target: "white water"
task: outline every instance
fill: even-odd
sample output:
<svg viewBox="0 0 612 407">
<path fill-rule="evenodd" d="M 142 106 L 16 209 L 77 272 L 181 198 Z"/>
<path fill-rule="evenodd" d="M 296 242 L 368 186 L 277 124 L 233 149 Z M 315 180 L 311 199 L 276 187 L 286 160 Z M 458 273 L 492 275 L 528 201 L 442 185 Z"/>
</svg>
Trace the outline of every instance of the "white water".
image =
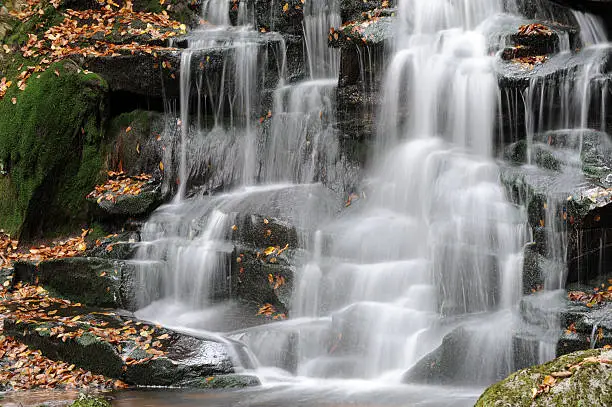
<svg viewBox="0 0 612 407">
<path fill-rule="evenodd" d="M 491 22 L 507 9 L 503 0 L 400 0 L 394 50 L 385 76 L 372 164 L 357 194 L 360 199 L 338 216 L 333 196 L 322 192 L 323 186 L 311 183 L 342 177 L 338 137 L 334 127 L 334 97 L 339 69 L 338 51 L 326 48 L 328 26 L 338 24 L 337 2 L 307 2 L 304 24 L 309 80 L 288 84 L 284 76 L 284 54 L 276 64 L 283 67 L 273 98 L 273 107 L 263 139 L 257 132 L 256 116 L 260 78 L 257 64 L 263 52 L 258 35 L 250 27 L 203 30 L 182 57 L 186 70 L 197 48 L 230 47 L 235 63 L 222 72 L 235 77 L 235 85 L 226 100 L 223 78 L 217 83 L 204 75 L 198 81 L 182 75 L 182 135 L 178 200 L 156 212 L 143 230 L 144 245 L 137 256 L 148 262 L 143 271 L 143 306 L 157 300 L 138 315 L 170 325 L 213 330 L 234 304 L 219 305 L 216 301 L 232 290 L 228 261 L 234 245 L 229 240 L 238 215 L 266 213 L 290 219 L 304 231 L 301 244 L 311 251 L 302 267 L 297 270 L 290 320 L 232 333 L 250 347 L 262 365 L 292 370 L 302 383 L 313 383 L 322 378 L 340 379 L 351 390 L 366 383 L 399 383 L 403 374 L 439 345 L 446 334 L 460 328 L 469 336 L 469 345 L 453 351 L 463 354 L 464 362 L 454 367 L 456 383 L 483 386 L 515 369 L 512 344 L 516 305 L 521 295 L 522 248 L 530 239 L 524 209 L 510 204 L 499 181 L 499 169 L 494 160 L 499 92 L 492 51 L 504 45 L 491 42 Z M 242 186 L 221 196 L 185 198 L 188 180 L 204 165 L 201 157 L 215 157 L 228 173 L 222 181 Z M 592 80 L 598 75 L 598 66 L 586 64 L 580 80 L 568 79 L 572 91 L 562 88 L 564 111 L 558 122 L 586 125 L 590 108 L 582 108 L 578 120 L 569 114 L 590 101 Z M 213 107 L 215 123 L 210 129 L 198 124 L 196 132 L 205 142 L 194 141 L 189 121 L 189 99 L 194 87 Z M 554 116 L 542 110 L 530 116 L 538 101 L 556 97 L 534 85 L 526 93 L 531 144 L 536 133 L 550 129 L 541 118 Z M 206 3 L 207 19 L 225 27 L 227 12 L 213 7 L 215 0 Z M 595 26 L 589 22 L 582 41 L 601 42 Z M 221 125 L 230 116 L 230 126 Z"/>
<path fill-rule="evenodd" d="M 444 1 L 400 1 L 399 14 L 411 18 L 397 30 L 408 34 L 398 40 L 385 83 L 383 105 L 379 118 L 378 158 L 366 186 L 367 200 L 359 209 L 320 230 L 328 244 L 325 256 L 316 255 L 302 271 L 294 299 L 294 317 L 303 317 L 299 331 L 309 331 L 307 340 L 299 333 L 297 374 L 309 376 L 379 378 L 395 376 L 395 380 L 421 357 L 438 345 L 450 326 L 445 326 L 444 319 L 449 316 L 509 310 L 520 297 L 521 249 L 527 238 L 522 213 L 507 202 L 492 156 L 497 87 L 484 33 L 475 28 L 492 13 L 503 11 L 502 5 L 494 2 L 465 2 L 454 8 Z M 472 330 L 473 339 L 487 359 L 473 358 L 473 366 L 463 368 L 474 376 L 475 382 L 487 382 L 511 368 L 510 325 L 497 330 L 494 341 L 486 339 L 491 332 L 487 329 Z M 406 101 L 410 114 L 399 123 Z M 275 328 L 295 332 L 294 326 Z M 328 340 L 311 340 L 317 336 Z"/>
</svg>

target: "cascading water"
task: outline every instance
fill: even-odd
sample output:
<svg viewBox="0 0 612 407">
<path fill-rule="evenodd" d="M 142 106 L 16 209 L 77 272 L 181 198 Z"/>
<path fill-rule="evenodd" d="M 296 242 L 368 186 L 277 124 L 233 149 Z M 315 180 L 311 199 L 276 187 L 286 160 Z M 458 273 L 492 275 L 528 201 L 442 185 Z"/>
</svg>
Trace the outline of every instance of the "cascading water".
<svg viewBox="0 0 612 407">
<path fill-rule="evenodd" d="M 444 2 L 400 2 L 399 14 L 411 18 L 398 29 L 408 35 L 401 38 L 387 75 L 379 134 L 378 163 L 365 188 L 367 201 L 358 209 L 320 231 L 327 246 L 322 258 L 316 258 L 303 270 L 294 301 L 294 317 L 303 317 L 301 330 L 310 325 L 318 327 L 327 340 L 315 343 L 307 338 L 298 345 L 298 374 L 313 376 L 374 378 L 406 369 L 437 345 L 449 327 L 444 325 L 444 317 L 502 310 L 506 314 L 519 298 L 521 250 L 527 236 L 521 212 L 507 202 L 504 191 L 498 184 L 498 171 L 491 160 L 497 88 L 492 59 L 487 53 L 485 35 L 476 28 L 491 12 L 503 12 L 503 5 L 490 2 L 470 2 L 453 7 Z M 473 329 L 474 341 L 488 357 L 483 370 L 481 358 L 473 358 L 474 365 L 465 369 L 478 381 L 489 381 L 512 368 L 509 352 L 510 332 L 491 334 L 492 330 Z M 407 99 L 412 111 L 403 123 L 397 123 Z"/>
<path fill-rule="evenodd" d="M 597 167 L 600 163 L 588 163 L 589 149 L 600 149 L 607 152 L 610 147 L 608 138 L 606 116 L 609 79 L 603 73 L 610 48 L 602 22 L 594 16 L 577 11 L 572 13 L 580 28 L 580 43 L 583 48 L 579 63 L 571 62 L 573 55 L 566 51 L 552 57 L 550 63 L 563 68 L 556 75 L 542 74 L 533 76 L 523 94 L 526 142 L 526 165 L 522 170 L 530 189 L 523 192 L 525 205 L 539 208 L 541 215 L 539 236 L 534 237 L 541 247 L 545 247 L 542 254 L 545 259 L 541 261 L 543 298 L 538 306 L 545 310 L 553 304 L 553 309 L 541 313 L 548 316 L 545 326 L 547 331 L 543 335 L 539 347 L 539 361 L 544 362 L 555 357 L 556 344 L 560 334 L 560 316 L 561 306 L 554 296 L 565 296 L 557 291 L 564 288 L 568 272 L 569 225 L 571 221 L 568 211 L 568 197 L 588 183 L 589 165 Z"/>
<path fill-rule="evenodd" d="M 513 345 L 516 306 L 520 298 L 524 246 L 531 240 L 525 208 L 509 203 L 495 160 L 499 102 L 512 96 L 499 92 L 494 53 L 506 45 L 491 29 L 500 13 L 517 11 L 516 3 L 502 0 L 399 0 L 397 9 L 396 38 L 383 86 L 373 158 L 364 181 L 340 212 L 337 197 L 320 184 L 335 185 L 346 175 L 334 116 L 339 70 L 339 51 L 327 47 L 328 27 L 340 25 L 338 2 L 306 1 L 303 25 L 308 79 L 294 83 L 287 81 L 284 39 L 272 33 L 260 34 L 251 27 L 229 27 L 228 2 L 205 1 L 205 18 L 217 26 L 201 28 L 183 53 L 181 72 L 181 142 L 177 168 L 179 188 L 175 201 L 155 212 L 144 228 L 138 257 L 142 266 L 142 316 L 172 326 L 224 331 L 243 328 L 227 324 L 227 315 L 238 316 L 234 303 L 225 301 L 233 286 L 230 262 L 235 254 L 231 236 L 242 215 L 263 213 L 292 221 L 300 233 L 300 245 L 310 251 L 296 270 L 290 320 L 232 332 L 230 336 L 247 344 L 263 365 L 290 370 L 306 382 L 311 378 L 362 379 L 397 384 L 408 371 L 449 337 L 462 343 L 460 363 L 453 367 L 451 384 L 483 386 L 517 368 Z M 528 164 L 537 161 L 533 146 L 547 131 L 575 128 L 581 150 L 583 133 L 597 111 L 605 117 L 605 102 L 592 109 L 591 102 L 605 92 L 598 82 L 600 67 L 595 56 L 578 65 L 561 83 L 551 86 L 535 77 L 526 91 L 514 98 L 524 98 Z M 600 26 L 589 16 L 577 15 L 584 44 L 603 42 Z M 566 237 L 561 229 L 548 228 L 554 248 L 550 263 L 557 266 L 565 261 Z M 210 196 L 189 190 L 214 167 L 219 169 L 203 190 L 234 187 L 231 192 Z M 562 207 L 550 201 L 543 224 L 557 226 Z M 268 64 L 274 52 L 277 77 L 272 87 L 259 66 Z M 224 68 L 215 76 L 193 66 L 207 67 L 220 54 Z M 247 25 L 253 20 L 246 2 L 240 1 L 238 21 Z M 546 288 L 560 288 L 564 279 L 553 266 Z M 270 96 L 271 105 L 263 106 L 259 92 Z M 551 358 L 549 349 L 541 351 L 543 358 Z M 598 55 L 598 47 L 584 54 Z"/>
</svg>

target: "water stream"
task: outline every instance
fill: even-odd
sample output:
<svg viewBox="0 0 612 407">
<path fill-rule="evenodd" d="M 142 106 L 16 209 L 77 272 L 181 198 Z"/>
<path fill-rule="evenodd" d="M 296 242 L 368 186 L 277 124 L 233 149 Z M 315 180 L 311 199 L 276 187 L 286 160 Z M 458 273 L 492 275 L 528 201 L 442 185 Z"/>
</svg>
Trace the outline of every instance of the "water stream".
<svg viewBox="0 0 612 407">
<path fill-rule="evenodd" d="M 142 268 L 141 318 L 196 332 L 217 331 L 246 344 L 258 361 L 264 389 L 226 397 L 236 404 L 252 396 L 250 405 L 340 405 L 350 399 L 357 405 L 471 405 L 479 390 L 517 368 L 512 348 L 522 285 L 523 249 L 532 239 L 525 207 L 510 202 L 501 181 L 496 148 L 499 103 L 505 96 L 499 91 L 494 54 L 505 46 L 505 40 L 494 34 L 492 21 L 507 12 L 517 13 L 516 3 L 500 0 L 399 0 L 395 25 L 396 36 L 381 92 L 381 104 L 369 167 L 357 189 L 343 192 L 326 186 L 348 183 L 334 114 L 340 64 L 338 51 L 327 47 L 328 28 L 340 24 L 338 1 L 307 1 L 303 26 L 308 77 L 295 83 L 287 79 L 284 37 L 253 30 L 248 10 L 241 10 L 240 27 L 230 26 L 226 1 L 204 1 L 204 19 L 211 23 L 191 35 L 181 66 L 181 132 L 176 169 L 178 187 L 175 200 L 155 212 L 142 230 L 143 244 L 137 256 Z M 245 215 L 262 214 L 290 221 L 299 230 L 300 259 L 297 263 L 289 320 L 254 327 L 237 303 L 226 300 L 232 289 L 233 226 Z M 578 154 L 593 111 L 605 112 L 605 102 L 592 102 L 604 91 L 596 86 L 600 67 L 595 56 L 558 85 L 533 80 L 524 94 L 528 165 L 532 164 L 532 151 L 540 135 L 553 130 L 576 129 Z M 448 334 L 468 338 L 448 387 L 405 384 L 405 373 L 441 344 Z M 553 249 L 549 260 L 558 266 L 546 282 L 546 290 L 562 288 L 567 241 L 563 229 L 548 228 Z M 603 47 L 605 36 L 599 21 L 577 12 L 583 44 Z M 225 54 L 223 76 L 213 78 L 192 67 L 209 62 L 213 51 Z M 259 65 L 275 60 L 274 87 Z M 557 225 L 552 216 L 564 210 L 551 199 L 546 224 Z M 221 169 L 197 188 L 193 184 L 215 166 Z M 561 94 L 561 113 L 545 111 Z M 344 209 L 345 192 L 350 192 L 355 201 Z M 259 96 L 269 92 L 269 112 Z M 164 405 L 163 396 L 156 395 L 152 405 Z M 132 405 L 126 395 L 117 405 Z M 542 358 L 551 358 L 549 349 L 541 351 Z M 220 186 L 226 191 L 220 194 L 209 193 Z"/>
</svg>

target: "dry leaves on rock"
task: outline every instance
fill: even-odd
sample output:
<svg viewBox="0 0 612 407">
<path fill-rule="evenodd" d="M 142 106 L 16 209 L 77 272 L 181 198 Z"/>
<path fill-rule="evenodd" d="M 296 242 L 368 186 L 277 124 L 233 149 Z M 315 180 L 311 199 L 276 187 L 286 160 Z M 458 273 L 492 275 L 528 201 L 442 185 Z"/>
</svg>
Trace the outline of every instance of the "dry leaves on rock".
<svg viewBox="0 0 612 407">
<path fill-rule="evenodd" d="M 582 291 L 570 291 L 568 294 L 568 298 L 572 301 L 585 303 L 589 308 L 607 301 L 612 301 L 612 279 L 609 279 L 607 289 L 606 284 L 602 284 L 600 287 L 596 287 L 593 289 L 593 293 L 586 293 Z"/>
<path fill-rule="evenodd" d="M 88 248 L 84 238 L 90 233 L 90 229 L 84 229 L 80 236 L 52 242 L 50 245 L 42 245 L 31 248 L 27 250 L 17 250 L 18 244 L 17 240 L 12 240 L 8 235 L 0 234 L 0 268 L 4 267 L 8 267 L 15 261 L 27 261 L 37 263 L 46 260 L 79 256 Z"/>
<path fill-rule="evenodd" d="M 108 179 L 106 183 L 101 185 L 96 186 L 94 191 L 87 195 L 87 199 L 96 199 L 98 203 L 104 200 L 109 200 L 115 202 L 117 197 L 121 196 L 130 195 L 135 196 L 139 195 L 152 178 L 152 176 L 144 173 L 137 176 L 128 177 L 124 172 L 118 172 L 108 171 Z"/>
<path fill-rule="evenodd" d="M 549 36 L 553 34 L 549 27 L 539 23 L 531 23 L 533 24 L 522 25 L 519 27 L 518 32 L 519 35 L 528 36 L 545 35 Z"/>
</svg>

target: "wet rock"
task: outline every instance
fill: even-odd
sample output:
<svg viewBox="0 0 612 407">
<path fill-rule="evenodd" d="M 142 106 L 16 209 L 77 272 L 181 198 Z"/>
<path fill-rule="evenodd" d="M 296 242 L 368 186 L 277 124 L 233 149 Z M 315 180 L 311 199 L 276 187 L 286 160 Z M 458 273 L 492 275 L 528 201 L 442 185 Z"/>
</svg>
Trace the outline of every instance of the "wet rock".
<svg viewBox="0 0 612 407">
<path fill-rule="evenodd" d="M 163 161 L 164 152 L 163 150 L 164 144 L 159 140 L 164 131 L 166 120 L 163 114 L 157 112 L 142 110 L 136 110 L 120 114 L 112 119 L 109 125 L 109 133 L 114 141 L 109 153 L 109 168 L 114 169 L 122 168 L 127 176 L 136 176 L 144 173 L 155 175 L 159 170 L 159 163 Z"/>
<path fill-rule="evenodd" d="M 37 266 L 38 271 L 37 275 L 39 283 L 52 291 L 76 301 L 93 306 L 98 306 L 118 308 L 122 306 L 121 283 L 122 270 L 120 264 L 114 264 L 105 260 L 90 258 L 71 258 L 67 259 L 51 260 L 42 262 Z"/>
<path fill-rule="evenodd" d="M 413 383 L 411 382 L 434 384 L 445 384 L 456 383 L 456 380 L 461 380 L 457 369 L 464 363 L 466 355 L 464 352 L 459 352 L 460 349 L 465 349 L 469 346 L 470 336 L 467 330 L 459 328 L 445 336 L 441 345 L 435 350 L 420 360 L 409 370 L 404 375 L 402 379 L 404 383 Z"/>
<path fill-rule="evenodd" d="M 329 36 L 329 45 L 336 48 L 347 47 L 378 46 L 383 45 L 392 40 L 394 32 L 393 31 L 394 17 L 377 17 L 370 19 L 357 21 L 345 24 L 340 27 L 331 29 Z"/>
<path fill-rule="evenodd" d="M 612 253 L 609 248 L 610 244 L 612 225 L 612 189 L 600 187 L 592 187 L 582 189 L 568 197 L 568 215 L 573 222 L 570 234 L 568 253 L 568 282 L 587 282 L 593 279 L 606 274 L 612 258 Z"/>
<path fill-rule="evenodd" d="M 94 257 L 102 259 L 117 260 L 129 260 L 135 255 L 140 237 L 139 232 L 123 232 L 125 233 L 110 235 L 100 239 L 96 239 L 92 247 L 85 252 L 85 257 Z"/>
<path fill-rule="evenodd" d="M 304 17 L 303 12 L 303 3 L 299 0 L 289 0 L 281 2 L 266 0 L 256 0 L 254 5 L 255 9 L 255 15 L 256 25 L 259 30 L 264 29 L 268 31 L 274 31 L 288 34 L 301 35 L 303 31 L 303 27 L 302 22 Z"/>
<path fill-rule="evenodd" d="M 610 171 L 608 139 L 607 135 L 596 132 L 557 131 L 535 136 L 532 152 L 533 161 L 539 166 L 506 167 L 502 172 L 502 182 L 507 185 L 515 202 L 528 207 L 528 219 L 534 233 L 534 250 L 554 263 L 547 264 L 548 275 L 552 276 L 555 269 L 558 276 L 567 276 L 567 282 L 586 282 L 605 273 L 612 259 L 609 242 L 612 236 L 609 232 L 612 227 L 612 189 L 608 188 L 606 180 Z M 518 142 L 507 148 L 506 157 L 510 162 L 521 164 L 526 161 L 526 143 Z M 558 244 L 567 244 L 567 269 L 560 269 Z"/>
<path fill-rule="evenodd" d="M 385 11 L 386 10 L 390 10 L 398 3 L 394 0 L 387 1 L 377 0 L 340 0 L 340 13 L 343 23 L 351 21 L 359 20 L 369 13 L 375 10 Z M 385 7 L 382 3 L 386 3 Z"/>
<path fill-rule="evenodd" d="M 518 371 L 502 381 L 488 388 L 478 400 L 476 407 L 498 407 L 511 405 L 515 407 L 564 406 L 594 406 L 603 407 L 612 404 L 612 371 L 608 362 L 612 357 L 612 352 L 604 350 L 590 350 L 566 355 L 545 364 Z M 551 386 L 543 385 L 546 376 L 551 376 L 555 381 L 547 381 Z M 581 368 L 568 369 L 568 366 L 577 366 Z"/>
<path fill-rule="evenodd" d="M 295 226 L 285 221 L 275 218 L 269 218 L 259 215 L 247 215 L 245 216 L 240 216 L 236 223 L 236 228 L 232 234 L 232 240 L 238 242 L 259 247 L 280 246 L 281 248 L 287 245 L 293 248 L 298 247 L 298 236 Z"/>
<path fill-rule="evenodd" d="M 568 305 L 567 309 L 561 313 L 561 319 L 564 331 L 558 342 L 556 350 L 557 356 L 562 355 L 576 351 L 602 347 L 608 345 L 612 346 L 612 304 L 607 302 L 587 308 L 587 304 L 574 303 Z"/>
<path fill-rule="evenodd" d="M 246 247 L 237 246 L 234 252 L 231 271 L 232 293 L 236 298 L 251 304 L 256 310 L 267 304 L 273 305 L 268 315 L 263 315 L 262 318 L 268 317 L 272 320 L 286 318 L 289 309 L 294 277 L 294 269 L 291 265 L 291 261 L 284 252 L 280 255 L 272 254 L 268 256 L 264 253 L 265 247 L 261 251 Z"/>
<path fill-rule="evenodd" d="M 113 196 L 113 199 L 97 198 L 88 198 L 89 201 L 98 208 L 98 212 L 102 218 L 113 218 L 142 217 L 150 214 L 155 209 L 163 203 L 162 186 L 160 181 L 156 180 L 151 180 L 142 188 L 140 193 L 136 195 L 128 194 L 124 194 Z"/>
<path fill-rule="evenodd" d="M 522 284 L 523 282 L 523 294 L 528 294 L 537 290 L 543 286 L 544 278 L 542 267 L 546 259 L 539 253 L 537 251 L 535 247 L 535 242 L 525 248 L 524 254 L 523 273 Z"/>
<path fill-rule="evenodd" d="M 238 389 L 262 385 L 258 377 L 249 375 L 234 374 L 232 375 L 224 375 L 212 376 L 193 383 L 188 387 L 194 387 L 206 389 Z"/>
<path fill-rule="evenodd" d="M 154 98 L 161 98 L 165 95 L 169 97 L 178 97 L 180 93 L 178 70 L 180 66 L 180 51 L 160 51 L 157 56 L 143 52 L 136 52 L 130 55 L 110 56 L 103 56 L 73 57 L 80 64 L 89 70 L 97 73 L 107 81 L 111 92 L 120 92 Z M 170 68 L 161 67 L 165 60 L 165 66 L 170 66 Z"/>
<path fill-rule="evenodd" d="M 519 310 L 522 320 L 531 326 L 535 326 L 545 330 L 558 330 L 560 325 L 559 320 L 560 315 L 566 308 L 568 304 L 566 293 L 560 290 L 556 291 L 542 291 L 522 297 L 519 306 Z"/>
<path fill-rule="evenodd" d="M 512 35 L 511 38 L 514 43 L 519 46 L 528 48 L 533 54 L 531 55 L 543 55 L 555 52 L 558 50 L 559 42 L 559 36 L 550 28 L 538 23 L 534 23 L 520 26 L 518 32 Z"/>
<path fill-rule="evenodd" d="M 229 356 L 231 352 L 226 343 L 191 336 L 157 327 L 152 327 L 134 319 L 127 315 L 120 316 L 115 313 L 102 310 L 83 310 L 77 309 L 78 315 L 67 314 L 63 322 L 53 320 L 44 322 L 32 320 L 27 322 L 8 319 L 4 322 L 4 332 L 35 349 L 39 349 L 45 356 L 55 360 L 62 360 L 95 373 L 118 379 L 133 385 L 184 386 L 207 377 L 233 373 L 233 364 Z M 162 344 L 144 349 L 144 341 L 150 344 L 156 341 Z M 134 334 L 128 335 L 119 333 L 131 329 Z M 70 312 L 74 313 L 75 308 L 71 308 Z"/>
<path fill-rule="evenodd" d="M 590 12 L 605 18 L 609 18 L 610 15 L 612 15 L 612 0 L 550 0 L 551 2 L 556 3 L 570 7 L 578 10 Z M 610 21 L 606 19 L 606 23 Z"/>
<path fill-rule="evenodd" d="M 358 140 L 367 140 L 372 138 L 376 131 L 376 115 L 379 110 L 385 60 L 385 53 L 383 45 L 356 47 L 345 47 L 341 49 L 340 77 L 337 92 L 337 115 L 338 127 L 347 138 Z"/>
<path fill-rule="evenodd" d="M 560 158 L 556 157 L 553 150 L 542 144 L 537 144 L 531 146 L 531 157 L 533 163 L 543 169 L 554 171 L 560 171 L 562 164 Z M 526 140 L 521 140 L 508 146 L 506 150 L 506 156 L 512 163 L 527 163 L 527 150 L 528 148 Z"/>
<path fill-rule="evenodd" d="M 20 281 L 32 283 L 36 281 L 50 291 L 70 300 L 93 306 L 132 309 L 136 307 L 135 296 L 139 288 L 135 265 L 128 262 L 108 259 L 88 257 L 75 257 L 71 258 L 48 260 L 35 264 L 24 262 L 16 262 L 14 266 L 16 277 L 14 283 Z"/>
</svg>

